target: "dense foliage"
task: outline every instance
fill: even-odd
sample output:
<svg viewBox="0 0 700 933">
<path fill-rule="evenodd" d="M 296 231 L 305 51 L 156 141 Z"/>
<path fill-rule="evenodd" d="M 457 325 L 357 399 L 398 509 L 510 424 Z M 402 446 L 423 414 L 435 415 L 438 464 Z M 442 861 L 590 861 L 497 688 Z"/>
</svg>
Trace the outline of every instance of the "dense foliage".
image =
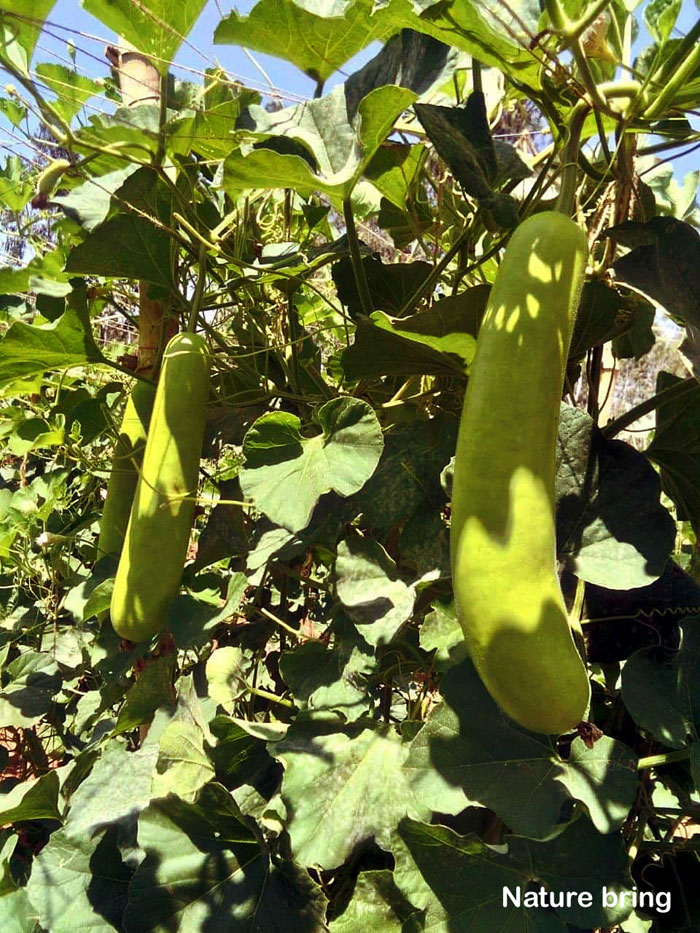
<svg viewBox="0 0 700 933">
<path fill-rule="evenodd" d="M 653 0 L 644 9 L 640 45 L 634 3 L 547 0 L 546 5 L 463 0 L 259 0 L 247 17 L 232 11 L 217 25 L 213 41 L 284 56 L 318 83 L 314 99 L 281 107 L 212 67 L 195 80 L 168 79 L 168 66 L 202 10 L 204 0 L 84 0 L 82 5 L 158 65 L 161 98 L 127 106 L 120 68 L 100 82 L 65 63 L 41 62 L 36 44 L 53 0 L 5 0 L 0 17 L 0 63 L 9 76 L 0 106 L 5 121 L 61 162 L 41 177 L 16 153 L 0 169 L 3 237 L 22 241 L 22 259 L 0 267 L 0 428 L 5 442 L 0 475 L 0 928 L 4 931 L 456 931 L 699 930 L 697 817 L 700 810 L 700 589 L 696 543 L 700 522 L 700 388 L 697 383 L 700 271 L 694 173 L 681 186 L 661 158 L 698 141 L 687 115 L 700 104 L 700 27 L 674 32 L 681 3 Z M 504 246 L 522 218 L 553 207 L 559 194 L 588 235 L 590 261 L 569 358 L 557 448 L 557 548 L 566 608 L 583 632 L 593 695 L 589 726 L 559 738 L 527 732 L 505 717 L 487 693 L 466 654 L 452 599 L 449 546 L 450 488 L 459 417 L 480 321 Z M 181 592 L 168 608 L 165 629 L 148 643 L 120 641 L 108 618 L 117 559 L 96 552 L 105 492 L 125 403 L 135 379 L 153 379 L 166 334 L 193 324 L 206 340 L 213 360 L 195 522 Z M 637 359 L 652 350 L 654 310 L 686 329 L 687 378 L 659 371 L 656 395 L 609 423 L 604 355 Z M 327 79 L 373 41 L 378 55 L 327 92 Z M 653 411 L 654 433 L 642 451 L 617 436 Z M 149 345 L 144 324 L 154 307 L 163 315 L 158 341 Z M 156 581 L 161 555 L 156 549 L 140 573 Z M 524 901 L 503 907 L 504 886 Z"/>
</svg>

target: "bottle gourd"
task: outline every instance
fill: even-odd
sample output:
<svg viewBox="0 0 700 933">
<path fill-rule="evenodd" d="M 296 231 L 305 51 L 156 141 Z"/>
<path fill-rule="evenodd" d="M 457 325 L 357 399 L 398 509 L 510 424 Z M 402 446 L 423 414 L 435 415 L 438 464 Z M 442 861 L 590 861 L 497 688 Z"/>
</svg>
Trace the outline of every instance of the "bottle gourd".
<svg viewBox="0 0 700 933">
<path fill-rule="evenodd" d="M 111 603 L 111 620 L 117 634 L 132 641 L 143 641 L 160 631 L 164 624 L 167 608 L 179 591 L 192 526 L 209 388 L 209 354 L 205 341 L 198 335 L 183 333 L 170 339 L 164 353 L 142 465 L 134 497 L 124 544 L 117 570 Z"/>
<path fill-rule="evenodd" d="M 556 735 L 574 728 L 584 717 L 590 697 L 589 681 L 572 636 L 557 574 L 555 546 L 554 491 L 559 410 L 570 340 L 585 270 L 587 251 L 585 235 L 572 219 L 554 211 L 528 217 L 513 233 L 497 274 L 479 333 L 461 418 L 455 459 L 451 521 L 451 560 L 457 614 L 472 660 L 490 694 L 509 716 L 527 729 Z"/>
<path fill-rule="evenodd" d="M 97 544 L 98 559 L 108 555 L 118 558 L 121 553 L 142 460 L 156 391 L 155 386 L 143 381 L 137 381 L 126 402 L 119 434 L 114 450 L 112 467 L 107 486 L 107 493 L 100 525 L 100 532 Z"/>
</svg>

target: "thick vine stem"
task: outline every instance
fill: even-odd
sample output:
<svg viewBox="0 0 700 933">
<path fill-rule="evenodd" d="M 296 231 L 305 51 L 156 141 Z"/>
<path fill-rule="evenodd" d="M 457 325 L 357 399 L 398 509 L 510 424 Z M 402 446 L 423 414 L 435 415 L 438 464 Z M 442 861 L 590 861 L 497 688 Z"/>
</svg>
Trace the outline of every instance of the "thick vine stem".
<svg viewBox="0 0 700 933">
<path fill-rule="evenodd" d="M 581 100 L 574 107 L 567 129 L 567 139 L 562 152 L 562 171 L 559 196 L 557 200 L 556 210 L 571 217 L 573 212 L 578 175 L 578 156 L 583 125 L 590 108 L 589 101 Z"/>
<path fill-rule="evenodd" d="M 578 20 L 571 22 L 565 15 L 558 2 L 556 2 L 557 11 L 555 11 L 557 16 L 563 24 L 562 26 L 555 26 L 553 33 L 567 39 L 572 39 L 580 37 L 585 30 L 610 6 L 612 0 L 595 0 L 597 1 L 587 8 L 585 14 Z M 552 11 L 548 2 L 546 6 L 552 22 L 556 22 L 552 16 Z"/>
<path fill-rule="evenodd" d="M 679 47 L 660 71 L 658 78 L 655 73 L 650 80 L 650 84 L 654 86 L 658 83 L 659 89 L 658 93 L 642 114 L 642 119 L 646 121 L 656 118 L 667 110 L 677 92 L 681 89 L 700 64 L 700 19 L 683 40 L 682 45 L 684 49 L 692 50 L 683 58 Z M 669 76 L 670 62 L 681 62 L 673 74 Z"/>
<path fill-rule="evenodd" d="M 568 19 L 559 0 L 545 0 L 545 8 L 556 33 L 560 35 L 567 35 L 572 25 Z"/>
</svg>

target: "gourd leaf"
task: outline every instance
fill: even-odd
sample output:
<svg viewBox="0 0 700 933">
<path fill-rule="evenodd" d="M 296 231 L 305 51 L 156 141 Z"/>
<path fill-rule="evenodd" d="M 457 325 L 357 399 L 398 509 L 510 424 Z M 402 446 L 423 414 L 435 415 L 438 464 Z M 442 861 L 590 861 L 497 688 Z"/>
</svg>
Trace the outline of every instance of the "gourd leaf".
<svg viewBox="0 0 700 933">
<path fill-rule="evenodd" d="M 43 927 L 53 933 L 70 933 L 75 930 L 96 930 L 119 929 L 128 898 L 128 885 L 133 871 L 122 859 L 118 845 L 118 828 L 112 827 L 100 838 L 68 838 L 62 830 L 52 835 L 47 846 L 35 857 L 27 889 L 27 893 Z"/>
<path fill-rule="evenodd" d="M 65 833 L 69 838 L 79 840 L 94 835 L 104 826 L 134 815 L 147 806 L 151 799 L 151 781 L 158 755 L 157 743 L 149 742 L 136 752 L 128 753 L 123 746 L 113 742 L 107 745 L 88 776 L 73 793 L 70 800 L 71 806 L 65 825 Z"/>
<path fill-rule="evenodd" d="M 389 642 L 405 622 L 411 617 L 416 597 L 415 585 L 407 585 L 399 576 L 396 565 L 379 543 L 369 538 L 350 538 L 339 544 L 336 563 L 336 584 L 338 597 L 365 641 L 374 646 Z"/>
<path fill-rule="evenodd" d="M 304 721 L 297 719 L 284 740 L 270 747 L 270 753 L 281 760 L 285 769 L 281 794 L 289 815 L 288 827 L 293 856 L 302 864 L 330 869 L 342 864 L 358 844 L 373 838 L 381 846 L 389 849 L 391 833 L 404 815 L 427 815 L 426 808 L 414 801 L 402 764 L 406 750 L 394 730 L 385 726 L 361 730 L 337 731 L 337 726 L 316 720 Z"/>
<path fill-rule="evenodd" d="M 69 309 L 50 325 L 34 325 L 19 321 L 12 325 L 0 342 L 0 384 L 6 384 L 20 377 L 24 378 L 51 370 L 63 370 L 90 362 L 97 363 L 106 362 L 95 342 L 86 319 L 77 310 Z"/>
<path fill-rule="evenodd" d="M 389 203 L 400 210 L 405 210 L 407 199 L 414 191 L 419 174 L 426 152 L 426 147 L 418 144 L 413 145 L 393 143 L 386 143 L 379 148 L 365 170 L 365 175 Z"/>
<path fill-rule="evenodd" d="M 29 820 L 59 820 L 61 816 L 58 806 L 59 778 L 57 771 L 53 770 L 41 775 L 36 781 L 25 781 L 15 786 L 8 793 L 0 794 L 0 825 Z"/>
<path fill-rule="evenodd" d="M 371 653 L 358 636 L 350 637 L 350 626 L 346 625 L 347 632 L 338 637 L 332 648 L 328 648 L 319 641 L 308 641 L 292 651 L 283 652 L 279 664 L 281 676 L 289 687 L 296 702 L 304 704 L 309 710 L 342 715 L 346 721 L 354 721 L 368 711 L 370 702 L 367 685 L 367 676 L 376 666 Z"/>
<path fill-rule="evenodd" d="M 23 652 L 5 668 L 10 680 L 0 693 L 0 726 L 15 726 L 29 727 L 34 725 L 50 710 L 61 687 L 62 680 L 57 664 L 48 653 L 29 650 Z"/>
<path fill-rule="evenodd" d="M 628 870 L 628 860 L 619 835 L 601 835 L 585 820 L 579 819 L 550 841 L 538 842 L 514 835 L 507 835 L 502 846 L 488 846 L 476 835 L 461 836 L 449 828 L 405 819 L 398 827 L 392 848 L 396 864 L 394 880 L 415 907 L 426 911 L 426 929 L 478 933 L 542 931 L 546 933 L 564 933 L 568 923 L 585 929 L 614 926 L 632 911 L 628 904 L 603 907 L 601 893 L 604 885 L 615 892 L 632 889 L 633 883 Z M 534 881 L 552 892 L 590 892 L 591 906 L 580 906 L 574 897 L 571 907 L 556 907 L 554 914 L 539 907 L 503 905 L 504 889 L 523 895 L 529 883 Z"/>
<path fill-rule="evenodd" d="M 399 526 L 425 512 L 438 513 L 447 500 L 440 482 L 441 471 L 448 463 L 454 452 L 458 427 L 457 417 L 444 413 L 431 420 L 413 420 L 397 425 L 387 433 L 383 452 L 376 470 L 365 486 L 354 498 L 358 510 L 363 513 L 365 522 L 383 539 Z"/>
<path fill-rule="evenodd" d="M 557 449 L 556 505 L 557 509 L 557 551 L 566 568 L 585 581 L 614 589 L 629 589 L 649 584 L 662 573 L 675 542 L 675 522 L 660 501 L 661 484 L 658 475 L 643 455 L 622 441 L 605 439 L 591 418 L 582 411 L 562 405 Z"/>
<path fill-rule="evenodd" d="M 52 105 L 68 124 L 79 111 L 85 102 L 95 95 L 102 93 L 103 87 L 100 83 L 80 74 L 76 71 L 58 63 L 41 63 L 36 66 L 36 72 L 47 86 L 56 94 L 58 99 Z"/>
<path fill-rule="evenodd" d="M 246 16 L 234 10 L 221 20 L 214 33 L 214 44 L 233 44 L 285 59 L 291 62 L 315 81 L 322 83 L 358 52 L 374 41 L 384 41 L 394 30 L 367 2 L 349 2 L 341 0 L 299 4 L 291 0 L 260 0 Z"/>
<path fill-rule="evenodd" d="M 318 410 L 316 420 L 322 432 L 313 437 L 302 437 L 300 419 L 289 413 L 271 413 L 264 415 L 255 422 L 246 435 L 243 446 L 246 463 L 240 473 L 241 488 L 245 496 L 275 523 L 292 532 L 300 531 L 308 525 L 317 502 L 321 496 L 332 491 L 346 497 L 359 490 L 375 470 L 383 447 L 382 432 L 376 416 L 368 404 L 358 399 L 345 397 L 331 400 Z"/>
<path fill-rule="evenodd" d="M 183 0 L 174 5 L 168 0 L 149 0 L 147 6 L 135 6 L 128 0 L 82 0 L 83 8 L 144 54 L 152 57 L 153 63 L 162 73 L 166 72 L 177 51 L 194 26 L 207 0 Z"/>
<path fill-rule="evenodd" d="M 253 933 L 258 930 L 275 930 L 281 933 L 313 933 L 322 927 L 327 901 L 320 889 L 303 870 L 291 864 L 281 867 L 271 864 L 266 847 L 252 830 L 227 790 L 221 784 L 211 783 L 203 788 L 194 804 L 186 803 L 173 795 L 151 804 L 139 817 L 138 841 L 146 856 L 136 869 L 129 888 L 129 902 L 124 915 L 124 929 L 129 933 L 146 929 L 166 932 L 176 923 L 181 929 L 234 928 L 242 933 Z"/>
<path fill-rule="evenodd" d="M 18 212 L 23 209 L 32 196 L 33 186 L 30 180 L 25 177 L 26 171 L 18 155 L 9 155 L 5 161 L 4 167 L 0 167 L 0 204 L 12 211 Z M 8 104 L 7 100 L 1 103 Z"/>
<path fill-rule="evenodd" d="M 700 788 L 700 639 L 698 624 L 700 617 L 695 614 L 680 622 L 681 642 L 679 651 L 663 651 L 655 648 L 638 651 L 624 665 L 622 677 L 622 698 L 626 708 L 639 727 L 650 733 L 668 748 L 677 749 L 691 747 L 691 768 L 696 788 Z"/>
<path fill-rule="evenodd" d="M 369 929 L 375 933 L 418 933 L 424 929 L 422 912 L 413 907 L 397 887 L 391 871 L 385 870 L 361 871 L 355 883 L 352 898 L 342 914 L 329 924 L 331 933 L 366 933 Z"/>
<path fill-rule="evenodd" d="M 398 315 L 404 304 L 427 279 L 432 271 L 431 264 L 421 261 L 410 263 L 384 263 L 380 258 L 373 256 L 362 256 L 362 263 L 371 299 L 372 310 L 386 311 Z M 345 256 L 332 266 L 332 277 L 337 290 L 339 300 L 346 306 L 350 315 L 355 319 L 362 314 L 362 305 L 359 297 L 352 262 Z"/>
<path fill-rule="evenodd" d="M 659 406 L 656 411 L 656 428 L 653 438 L 646 452 L 650 459 L 660 467 L 662 488 L 675 503 L 679 520 L 690 520 L 697 534 L 700 533 L 700 430 L 700 386 L 689 384 L 683 398 Z M 656 391 L 660 392 L 683 381 L 669 373 L 661 372 L 657 378 Z"/>
<path fill-rule="evenodd" d="M 269 119 L 269 135 L 279 150 L 279 140 L 288 138 L 299 142 L 314 155 L 319 170 L 312 168 L 306 158 L 266 148 L 260 132 L 256 132 L 257 146 L 246 154 L 241 150 L 233 153 L 224 162 L 223 186 L 230 193 L 250 189 L 291 187 L 306 197 L 320 190 L 338 201 L 350 196 L 364 169 L 392 129 L 397 116 L 415 100 L 415 93 L 392 85 L 376 88 L 359 102 L 356 113 L 349 115 L 344 86 L 340 85 L 324 97 L 281 111 Z M 280 125 L 277 129 L 275 119 Z"/>
<path fill-rule="evenodd" d="M 5 42 L 14 37 L 26 54 L 27 58 L 31 58 L 33 52 L 44 22 L 55 4 L 56 0 L 3 0 L 3 8 L 2 12 L 7 21 L 5 27 L 6 33 Z M 10 52 L 9 48 L 5 50 L 6 54 Z"/>
<path fill-rule="evenodd" d="M 603 737 L 589 750 L 579 737 L 573 742 L 569 759 L 565 761 L 555 751 L 549 738 L 524 730 L 505 715 L 487 693 L 470 660 L 465 659 L 447 673 L 442 682 L 443 703 L 434 709 L 424 726 L 412 741 L 406 766 L 415 797 L 438 812 L 456 813 L 470 805 L 480 804 L 494 810 L 514 832 L 534 838 L 544 838 L 554 831 L 566 801 L 579 800 L 587 810 L 599 833 L 608 833 L 621 826 L 634 800 L 637 787 L 637 757 L 619 742 Z"/>
</svg>

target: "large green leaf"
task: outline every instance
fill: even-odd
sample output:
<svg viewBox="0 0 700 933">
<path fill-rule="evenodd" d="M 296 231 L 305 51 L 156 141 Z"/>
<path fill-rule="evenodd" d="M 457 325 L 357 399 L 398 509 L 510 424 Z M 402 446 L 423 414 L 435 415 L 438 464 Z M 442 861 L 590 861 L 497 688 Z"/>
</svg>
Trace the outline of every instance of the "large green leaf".
<svg viewBox="0 0 700 933">
<path fill-rule="evenodd" d="M 535 838 L 544 838 L 552 832 L 561 816 L 563 806 L 572 799 L 579 800 L 587 810 L 598 832 L 607 833 L 620 827 L 634 801 L 637 789 L 637 758 L 629 749 L 612 739 L 603 737 L 589 750 L 580 738 L 574 740 L 569 758 L 565 761 L 558 755 L 549 738 L 525 731 L 502 713 L 485 689 L 470 660 L 464 660 L 446 674 L 441 687 L 445 700 L 432 713 L 412 743 L 406 764 L 416 798 L 436 811 L 456 813 L 470 804 L 480 804 L 494 810 L 513 831 Z M 519 676 L 515 668 L 511 676 Z"/>
<path fill-rule="evenodd" d="M 10 680 L 0 693 L 0 726 L 32 726 L 48 713 L 61 686 L 62 680 L 57 664 L 47 652 L 30 651 L 24 652 L 5 668 Z"/>
<path fill-rule="evenodd" d="M 54 92 L 57 98 L 53 105 L 56 110 L 63 118 L 69 124 L 74 116 L 78 113 L 87 100 L 103 91 L 103 85 L 59 63 L 41 63 L 36 66 L 36 72 L 44 83 Z"/>
<path fill-rule="evenodd" d="M 119 197 L 120 212 L 110 217 L 89 232 L 83 241 L 72 249 L 66 262 L 66 272 L 136 278 L 168 290 L 172 284 L 171 255 L 171 237 L 166 228 L 170 221 L 172 195 L 154 170 L 143 166 L 132 174 L 108 173 L 108 185 L 114 185 Z M 107 208 L 104 193 L 91 213 L 83 211 L 83 220 L 89 223 Z"/>
<path fill-rule="evenodd" d="M 175 4 L 167 0 L 149 0 L 135 4 L 127 0 L 81 0 L 82 7 L 142 52 L 152 57 L 153 63 L 165 75 L 178 49 L 190 32 L 204 7 L 206 0 L 183 0 Z"/>
<path fill-rule="evenodd" d="M 373 646 L 390 642 L 402 625 L 408 621 L 412 614 L 416 597 L 416 585 L 408 585 L 401 579 L 395 563 L 380 544 L 371 538 L 350 537 L 338 546 L 336 566 L 336 585 L 338 597 L 362 637 Z"/>
<path fill-rule="evenodd" d="M 138 279 L 166 289 L 171 286 L 170 263 L 170 237 L 165 231 L 153 225 L 151 221 L 139 215 L 130 213 L 117 216 L 106 221 L 89 234 L 85 241 L 72 248 L 66 263 L 66 271 L 83 275 L 90 274 Z"/>
<path fill-rule="evenodd" d="M 29 180 L 25 178 L 26 170 L 18 155 L 9 155 L 5 161 L 4 167 L 0 168 L 0 204 L 12 211 L 21 211 L 32 196 L 33 186 Z"/>
<path fill-rule="evenodd" d="M 653 439 L 646 452 L 650 459 L 660 467 L 662 487 L 675 503 L 680 520 L 691 520 L 697 535 L 700 530 L 700 385 L 695 381 L 687 381 L 683 397 L 658 406 L 656 413 L 656 428 Z M 679 384 L 682 380 L 669 373 L 659 372 L 657 379 L 657 393 Z"/>
<path fill-rule="evenodd" d="M 75 220 L 88 231 L 93 230 L 106 219 L 109 212 L 112 194 L 118 190 L 127 178 L 136 171 L 137 167 L 131 164 L 119 168 L 98 177 L 89 179 L 66 194 L 53 197 L 51 202 L 60 205 L 68 216 Z"/>
<path fill-rule="evenodd" d="M 24 378 L 51 370 L 63 370 L 88 363 L 101 363 L 106 361 L 96 345 L 87 320 L 77 310 L 69 309 L 51 324 L 41 326 L 28 324 L 20 321 L 13 324 L 0 342 L 0 385 L 8 383 L 20 377 Z"/>
<path fill-rule="evenodd" d="M 92 835 L 107 824 L 138 813 L 148 805 L 152 796 L 152 778 L 158 756 L 158 744 L 147 744 L 136 752 L 127 752 L 123 746 L 115 742 L 109 742 L 90 774 L 80 785 L 71 798 L 71 807 L 65 825 L 66 835 L 73 839 L 80 839 Z"/>
<path fill-rule="evenodd" d="M 350 380 L 385 375 L 440 374 L 449 375 L 464 375 L 474 355 L 478 326 L 484 310 L 489 290 L 488 286 L 477 286 L 457 295 L 437 301 L 430 309 L 407 317 L 391 318 L 378 310 L 370 316 L 370 322 L 360 322 L 356 330 L 354 343 L 344 351 L 341 358 L 344 371 Z"/>
<path fill-rule="evenodd" d="M 444 412 L 429 420 L 417 419 L 395 425 L 386 433 L 384 449 L 376 470 L 355 500 L 367 526 L 374 529 L 379 536 L 387 536 L 414 516 L 425 512 L 438 513 L 447 500 L 440 481 L 441 473 L 454 454 L 458 427 L 458 418 Z"/>
<path fill-rule="evenodd" d="M 414 801 L 402 764 L 406 750 L 393 730 L 383 726 L 350 733 L 328 731 L 334 727 L 311 721 L 295 723 L 283 741 L 270 747 L 270 752 L 281 760 L 285 768 L 281 794 L 290 815 L 288 829 L 294 857 L 303 864 L 329 869 L 339 866 L 359 844 L 373 838 L 378 844 L 388 848 L 391 834 L 402 817 L 427 811 Z"/>
<path fill-rule="evenodd" d="M 4 27 L 5 33 L 5 40 L 14 39 L 20 44 L 30 59 L 33 52 L 44 21 L 48 16 L 55 4 L 56 0 L 3 0 L 3 8 L 0 14 L 0 27 Z"/>
<path fill-rule="evenodd" d="M 565 933 L 567 922 L 583 929 L 614 926 L 631 912 L 631 905 L 603 907 L 602 894 L 604 886 L 617 897 L 621 891 L 630 892 L 634 885 L 628 871 L 628 860 L 619 834 L 601 835 L 586 821 L 579 819 L 550 841 L 536 842 L 522 837 L 506 836 L 504 846 L 491 847 L 476 836 L 461 836 L 444 826 L 421 823 L 406 819 L 400 824 L 392 850 L 396 861 L 395 882 L 415 907 L 427 910 L 426 929 L 436 933 L 537 933 Z M 573 892 L 570 906 L 557 907 L 553 914 L 537 906 L 538 890 L 544 884 L 545 891 L 557 895 Z M 524 896 L 529 882 L 536 882 L 534 905 L 525 901 Z M 587 894 L 591 901 L 579 904 L 578 894 Z M 505 893 L 521 900 L 517 908 Z"/>
<path fill-rule="evenodd" d="M 132 871 L 122 860 L 118 845 L 118 830 L 114 828 L 107 831 L 100 839 L 70 838 L 61 830 L 53 834 L 48 844 L 34 860 L 27 890 L 32 903 L 38 912 L 42 926 L 53 933 L 73 933 L 77 930 L 94 931 L 120 930 L 123 912 L 126 906 L 128 885 Z"/>
<path fill-rule="evenodd" d="M 391 872 L 387 870 L 379 871 L 362 871 L 358 876 L 350 901 L 342 914 L 329 924 L 331 933 L 366 933 L 370 930 L 374 933 L 417 933 L 424 929 L 422 912 L 417 911 L 397 888 Z"/>
<path fill-rule="evenodd" d="M 398 29 L 413 29 L 466 52 L 484 64 L 496 67 L 535 88 L 539 85 L 539 66 L 527 48 L 532 35 L 538 33 L 539 4 L 525 1 L 505 7 L 496 0 L 489 0 L 476 4 L 468 0 L 449 0 L 445 2 L 430 0 L 389 0 L 380 11 Z"/>
<path fill-rule="evenodd" d="M 348 721 L 353 721 L 369 711 L 370 700 L 366 682 L 367 676 L 373 669 L 376 663 L 367 648 L 362 646 L 360 638 L 346 636 L 338 638 L 331 649 L 318 641 L 308 641 L 292 651 L 285 651 L 280 658 L 280 673 L 290 688 L 297 703 L 303 703 L 310 710 L 340 714 Z"/>
<path fill-rule="evenodd" d="M 315 418 L 322 432 L 313 437 L 303 437 L 300 419 L 290 413 L 269 413 L 258 419 L 247 433 L 243 447 L 246 463 L 240 474 L 241 489 L 257 508 L 277 524 L 293 532 L 306 528 L 320 496 L 332 491 L 342 496 L 348 496 L 358 491 L 372 474 L 379 461 L 383 445 L 382 433 L 376 416 L 367 403 L 348 397 L 331 400 L 320 408 Z"/>
<path fill-rule="evenodd" d="M 667 652 L 656 648 L 639 650 L 624 665 L 622 677 L 622 699 L 629 712 L 639 727 L 647 731 L 667 747 L 678 749 L 691 746 L 691 767 L 696 787 L 700 788 L 700 616 L 693 615 L 681 622 L 681 645 L 677 652 Z"/>
<path fill-rule="evenodd" d="M 201 787 L 214 777 L 214 767 L 205 750 L 205 741 L 211 741 L 212 737 L 206 725 L 201 721 L 189 721 L 181 719 L 174 719 L 164 729 L 158 741 L 158 755 L 152 781 L 152 793 L 154 797 L 164 797 L 171 793 L 175 793 L 182 799 L 192 801 Z"/>
<path fill-rule="evenodd" d="M 321 191 L 339 200 L 350 196 L 363 171 L 381 144 L 391 132 L 396 119 L 416 98 L 413 92 L 394 86 L 379 87 L 360 101 L 356 113 L 349 114 L 344 88 L 341 84 L 325 97 L 280 111 L 271 118 L 261 115 L 264 122 L 258 146 L 248 153 L 234 152 L 224 163 L 224 186 L 231 194 L 251 188 L 293 188 L 302 196 Z M 296 142 L 303 148 L 304 156 L 276 150 L 285 139 Z M 315 160 L 318 170 L 311 166 Z"/>
<path fill-rule="evenodd" d="M 145 929 L 159 933 L 174 930 L 235 930 L 244 933 L 272 930 L 282 933 L 315 933 L 321 926 L 325 908 L 325 898 L 306 873 L 290 865 L 281 868 L 271 865 L 267 851 L 243 817 L 230 794 L 220 784 L 209 784 L 201 792 L 195 804 L 188 804 L 172 796 L 152 804 L 139 818 L 138 842 L 147 855 L 135 871 L 129 890 L 129 902 L 124 918 L 126 933 L 140 933 Z"/>
<path fill-rule="evenodd" d="M 562 405 L 558 437 L 556 491 L 558 556 L 572 572 L 585 581 L 614 589 L 628 589 L 649 584 L 662 573 L 675 542 L 675 524 L 667 509 L 660 502 L 661 485 L 657 474 L 643 455 L 622 441 L 605 439 L 591 418 L 582 411 Z"/>
<path fill-rule="evenodd" d="M 219 23 L 214 34 L 214 43 L 239 45 L 285 59 L 293 63 L 315 81 L 322 83 L 348 60 L 372 42 L 385 40 L 395 28 L 377 15 L 370 0 L 307 0 L 302 4 L 289 0 L 259 0 L 246 17 L 234 10 Z"/>
<path fill-rule="evenodd" d="M 3 933 L 40 933 L 39 920 L 39 914 L 29 900 L 26 888 L 18 888 L 17 890 L 2 897 L 0 901 L 0 909 L 2 913 Z"/>
<path fill-rule="evenodd" d="M 16 785 L 8 794 L 0 794 L 0 825 L 13 823 L 19 821 L 41 819 L 60 820 L 60 812 L 58 808 L 59 777 L 57 771 L 53 770 L 41 776 L 35 781 L 26 781 Z"/>
</svg>

